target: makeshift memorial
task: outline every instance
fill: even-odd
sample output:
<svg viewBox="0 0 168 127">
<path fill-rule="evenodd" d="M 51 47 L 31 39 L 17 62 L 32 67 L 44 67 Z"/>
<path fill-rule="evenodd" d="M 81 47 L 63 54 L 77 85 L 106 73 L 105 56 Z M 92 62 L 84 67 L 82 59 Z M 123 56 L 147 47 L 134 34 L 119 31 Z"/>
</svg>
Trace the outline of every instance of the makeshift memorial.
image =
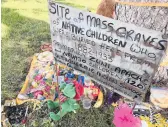
<svg viewBox="0 0 168 127">
<path fill-rule="evenodd" d="M 45 53 L 35 55 L 36 60 L 33 67 L 30 68 L 32 68 L 27 77 L 29 78 L 27 85 L 24 90 L 21 91 L 17 99 L 26 101 L 32 98 L 41 101 L 47 99 L 48 109 L 50 110 L 49 115 L 52 120 L 59 120 L 65 115 L 69 112 L 72 112 L 79 108 L 79 104 L 75 101 L 81 101 L 84 109 L 88 109 L 92 107 L 97 108 L 102 107 L 103 103 L 110 106 L 111 104 L 116 106 L 119 105 L 118 108 L 121 109 L 120 106 L 124 104 L 122 97 L 118 94 L 113 91 L 110 91 L 106 92 L 102 86 L 101 90 L 99 86 L 94 84 L 98 84 L 97 83 L 86 76 L 76 72 L 69 68 L 60 64 L 58 65 L 60 66 L 58 70 L 58 78 L 54 73 L 54 60 L 51 62 L 52 59 L 50 57 L 53 55 L 45 56 L 49 53 Z M 119 116 L 122 118 L 117 121 L 115 117 L 114 120 L 117 127 L 117 122 L 122 121 L 133 122 L 134 121 L 135 123 L 137 117 L 134 118 L 134 116 L 138 116 L 138 117 L 143 115 L 148 117 L 150 116 L 149 109 L 142 108 L 141 106 L 137 105 L 136 105 L 131 114 L 128 114 L 128 116 L 131 116 L 129 121 L 129 119 L 125 117 Z M 58 79 L 58 88 L 60 92 L 60 93 L 56 90 L 55 86 L 56 86 L 55 82 L 57 82 L 57 77 Z M 151 97 L 152 96 L 158 91 L 152 91 Z M 140 123 L 137 119 L 137 125 L 138 127 Z M 160 92 L 158 93 L 162 93 L 165 97 L 164 92 Z M 163 96 L 158 97 L 154 95 L 154 97 L 158 98 Z M 123 124 L 128 124 L 125 122 L 125 123 L 123 122 Z M 26 83 L 28 81 L 25 81 L 25 85 Z M 162 99 L 158 101 L 162 101 Z M 147 123 L 149 122 L 143 121 Z M 153 122 L 152 125 L 154 125 Z"/>
<path fill-rule="evenodd" d="M 56 61 L 66 65 L 74 69 L 87 76 L 85 80 L 85 86 L 90 86 L 90 82 L 87 78 L 91 78 L 103 86 L 109 89 L 114 89 L 114 91 L 123 96 L 127 98 L 132 100 L 143 101 L 145 95 L 148 89 L 151 84 L 152 79 L 164 53 L 167 47 L 167 40 L 163 40 L 161 32 L 143 28 L 138 27 L 132 24 L 125 23 L 117 20 L 112 19 L 88 12 L 76 9 L 59 3 L 54 1 L 48 0 L 48 7 L 50 19 L 50 26 L 52 43 L 53 53 Z M 148 44 L 152 41 L 149 40 L 155 40 L 152 44 Z M 66 11 L 59 10 L 63 7 Z"/>
</svg>

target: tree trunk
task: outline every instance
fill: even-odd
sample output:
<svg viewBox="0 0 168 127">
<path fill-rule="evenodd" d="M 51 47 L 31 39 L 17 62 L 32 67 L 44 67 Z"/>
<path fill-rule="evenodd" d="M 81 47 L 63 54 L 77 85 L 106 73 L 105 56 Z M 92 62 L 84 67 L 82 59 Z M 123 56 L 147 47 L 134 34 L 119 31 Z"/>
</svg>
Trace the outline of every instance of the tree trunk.
<svg viewBox="0 0 168 127">
<path fill-rule="evenodd" d="M 116 4 L 115 15 L 115 19 L 125 22 L 137 25 L 138 26 L 143 27 L 149 29 L 151 29 L 163 32 L 164 35 L 165 31 L 168 35 L 168 8 L 166 7 L 152 7 L 134 6 L 126 5 Z M 164 1 L 162 0 L 145 0 L 147 1 L 139 0 L 128 0 L 126 1 L 128 2 L 159 2 Z M 165 1 L 163 2 L 168 2 L 168 0 L 164 0 Z M 127 0 L 121 0 L 119 1 L 125 1 Z"/>
</svg>

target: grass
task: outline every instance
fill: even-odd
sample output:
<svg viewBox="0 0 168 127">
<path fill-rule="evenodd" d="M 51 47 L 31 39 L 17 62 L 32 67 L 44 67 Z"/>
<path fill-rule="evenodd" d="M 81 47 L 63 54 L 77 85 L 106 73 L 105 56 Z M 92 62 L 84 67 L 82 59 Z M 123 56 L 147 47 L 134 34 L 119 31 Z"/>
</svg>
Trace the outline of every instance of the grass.
<svg viewBox="0 0 168 127">
<path fill-rule="evenodd" d="M 49 24 L 48 9 L 47 0 L 2 0 L 2 23 L 1 21 L 2 27 L 2 100 L 6 99 L 7 98 L 15 98 L 23 83 L 28 71 L 28 58 L 34 54 L 34 53 L 39 52 L 39 48 L 42 43 L 48 41 L 46 42 L 50 42 L 50 35 Z M 71 6 L 83 9 L 86 7 L 90 8 L 93 12 L 96 10 L 97 6 L 100 2 L 96 0 L 88 1 L 90 0 L 59 0 L 58 2 Z"/>
<path fill-rule="evenodd" d="M 49 23 L 47 5 L 47 0 L 2 0 L 2 22 L 1 20 L 2 28 L 2 61 L 1 65 L 2 74 L 1 78 L 2 86 L 2 100 L 15 98 L 20 90 L 28 72 L 29 68 L 30 60 L 29 58 L 35 53 L 39 52 L 40 45 L 44 42 L 50 42 L 51 40 L 50 36 Z M 86 127 L 84 126 L 91 127 L 108 127 L 112 126 L 111 123 L 111 118 L 112 110 L 111 108 L 104 112 L 103 113 L 102 109 L 94 109 L 90 111 L 81 110 L 75 114 L 71 113 L 72 114 L 66 116 L 61 120 L 62 127 L 67 126 L 67 121 L 72 121 L 71 124 L 75 127 Z M 101 0 L 59 0 L 58 2 L 78 8 L 83 9 L 87 6 L 94 13 L 96 9 Z"/>
</svg>

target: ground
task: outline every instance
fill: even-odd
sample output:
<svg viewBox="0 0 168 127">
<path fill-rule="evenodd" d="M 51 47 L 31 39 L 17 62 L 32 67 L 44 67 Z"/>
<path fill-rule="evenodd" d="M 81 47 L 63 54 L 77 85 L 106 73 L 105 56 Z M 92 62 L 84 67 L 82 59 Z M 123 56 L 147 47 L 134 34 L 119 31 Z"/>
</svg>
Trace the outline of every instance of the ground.
<svg viewBox="0 0 168 127">
<path fill-rule="evenodd" d="M 49 22 L 47 4 L 47 0 L 2 0 L 2 22 L 1 20 L 2 28 L 2 75 L 2 101 L 6 99 L 16 98 L 16 96 L 20 90 L 27 74 L 29 69 L 31 57 L 33 54 L 40 51 L 39 48 L 42 43 L 47 42 L 51 42 L 49 26 Z M 101 109 L 94 109 L 87 111 L 81 110 L 75 114 L 71 114 L 62 119 L 62 127 L 67 125 L 67 121 L 71 121 L 75 127 L 108 127 L 112 126 L 111 124 L 112 116 L 113 112 L 111 108 L 105 109 L 107 110 Z M 83 9 L 87 7 L 94 13 L 97 7 L 101 0 L 58 0 L 59 2 L 78 8 Z"/>
<path fill-rule="evenodd" d="M 31 57 L 34 53 L 39 52 L 39 48 L 42 43 L 45 42 L 50 42 L 51 40 L 50 36 L 49 23 L 47 0 L 2 0 L 2 97 L 5 98 L 12 98 L 16 96 L 18 91 L 19 91 L 25 78 L 27 74 L 28 69 L 27 62 L 29 61 L 29 57 Z M 100 1 L 95 0 L 90 1 L 88 0 L 59 0 L 59 2 L 75 7 L 82 9 L 86 9 L 84 8 L 87 7 L 92 10 L 93 13 L 96 9 L 99 2 Z"/>
</svg>

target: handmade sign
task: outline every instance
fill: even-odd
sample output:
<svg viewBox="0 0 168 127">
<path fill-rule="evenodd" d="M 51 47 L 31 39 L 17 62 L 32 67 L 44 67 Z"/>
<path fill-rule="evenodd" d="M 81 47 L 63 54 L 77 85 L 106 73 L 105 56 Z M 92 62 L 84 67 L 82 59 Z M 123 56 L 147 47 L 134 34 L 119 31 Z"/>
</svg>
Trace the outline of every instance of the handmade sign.
<svg viewBox="0 0 168 127">
<path fill-rule="evenodd" d="M 56 60 L 62 63 L 72 67 L 77 70 L 89 76 L 96 81 L 100 83 L 106 87 L 110 89 L 114 89 L 118 93 L 130 99 L 135 98 L 139 100 L 142 100 L 151 82 L 151 80 L 164 53 L 166 46 L 167 40 L 162 39 L 160 32 L 155 31 L 137 27 L 134 25 L 125 23 L 105 17 L 73 8 L 54 2 L 49 1 L 50 28 L 51 30 L 52 44 L 54 56 Z"/>
</svg>

